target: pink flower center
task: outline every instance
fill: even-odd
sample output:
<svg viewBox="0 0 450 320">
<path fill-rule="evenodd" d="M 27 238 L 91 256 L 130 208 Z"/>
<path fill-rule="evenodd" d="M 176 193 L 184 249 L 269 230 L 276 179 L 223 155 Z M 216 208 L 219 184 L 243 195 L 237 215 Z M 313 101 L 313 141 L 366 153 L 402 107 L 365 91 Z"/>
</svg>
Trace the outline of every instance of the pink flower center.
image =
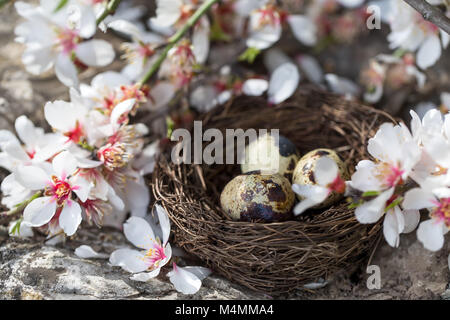
<svg viewBox="0 0 450 320">
<path fill-rule="evenodd" d="M 36 153 L 36 151 L 34 150 L 30 151 L 28 151 L 26 152 L 30 159 L 33 159 Z"/>
<path fill-rule="evenodd" d="M 69 141 L 72 141 L 76 143 L 80 142 L 81 139 L 84 135 L 83 129 L 80 123 L 77 121 L 75 128 L 65 134 L 65 136 L 67 136 Z"/>
<path fill-rule="evenodd" d="M 443 198 L 435 202 L 436 206 L 431 213 L 431 216 L 439 221 L 443 221 L 445 223 L 448 228 L 450 228 L 450 198 Z"/>
<path fill-rule="evenodd" d="M 46 190 L 45 195 L 50 196 L 51 196 L 57 201 L 58 205 L 60 205 L 64 204 L 67 200 L 70 200 L 72 194 L 73 193 L 71 192 L 77 188 L 72 188 L 69 183 L 64 180 L 66 179 L 60 179 L 55 176 L 51 177 L 52 181 L 49 186 Z"/>
<path fill-rule="evenodd" d="M 439 29 L 437 26 L 430 22 L 424 19 L 421 14 L 417 13 L 417 23 L 420 28 L 427 34 L 437 34 L 439 33 Z"/>
<path fill-rule="evenodd" d="M 281 24 L 281 19 L 280 15 L 278 11 L 275 7 L 271 6 L 267 6 L 257 11 L 261 14 L 259 21 L 259 25 L 262 26 L 270 25 L 272 26 L 276 26 Z"/>
<path fill-rule="evenodd" d="M 107 169 L 112 170 L 123 167 L 128 163 L 131 157 L 126 151 L 125 145 L 118 143 L 112 145 L 109 144 L 99 149 L 97 153 L 97 157 L 102 161 Z"/>
<path fill-rule="evenodd" d="M 334 180 L 334 181 L 327 186 L 328 188 L 331 192 L 334 191 L 338 193 L 344 193 L 346 188 L 345 181 L 338 175 Z"/>
<path fill-rule="evenodd" d="M 57 34 L 58 42 L 62 50 L 65 54 L 69 54 L 75 49 L 77 45 L 81 40 L 79 36 L 77 31 L 67 28 L 66 29 L 58 30 Z"/>
<path fill-rule="evenodd" d="M 145 257 L 144 258 L 146 262 L 149 266 L 149 269 L 157 268 L 160 262 L 166 258 L 166 256 L 164 250 L 164 249 L 159 242 L 159 241 L 154 243 L 153 248 L 148 249 L 145 253 Z"/>
<path fill-rule="evenodd" d="M 398 185 L 403 183 L 402 175 L 403 175 L 405 171 L 397 167 L 386 163 L 381 163 L 383 164 L 378 165 L 378 171 L 377 178 L 382 181 L 383 181 L 386 186 L 390 188 Z"/>
<path fill-rule="evenodd" d="M 141 44 L 138 49 L 137 51 L 139 55 L 145 58 L 147 57 L 151 57 L 154 53 L 155 51 L 149 46 L 151 45 Z"/>
</svg>

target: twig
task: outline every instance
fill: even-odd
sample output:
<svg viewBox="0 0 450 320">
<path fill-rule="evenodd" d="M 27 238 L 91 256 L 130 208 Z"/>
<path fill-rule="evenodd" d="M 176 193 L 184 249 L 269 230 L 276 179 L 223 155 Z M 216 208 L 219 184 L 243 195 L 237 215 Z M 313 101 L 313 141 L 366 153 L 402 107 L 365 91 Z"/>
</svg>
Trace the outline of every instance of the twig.
<svg viewBox="0 0 450 320">
<path fill-rule="evenodd" d="M 170 38 L 169 38 L 168 42 L 166 46 L 150 69 L 143 77 L 138 83 L 141 85 L 145 84 L 159 68 L 162 63 L 165 59 L 168 53 L 174 46 L 184 35 L 190 28 L 196 24 L 199 19 L 213 4 L 218 2 L 218 0 L 208 0 L 201 5 L 193 15 L 189 18 L 184 26 L 180 29 Z"/>
<path fill-rule="evenodd" d="M 407 3 L 422 15 L 424 19 L 431 22 L 450 35 L 450 20 L 445 14 L 445 13 L 435 6 L 431 5 L 427 1 L 423 0 L 403 0 Z"/>
<path fill-rule="evenodd" d="M 109 15 L 113 13 L 114 13 L 121 1 L 122 0 L 110 0 L 106 5 L 103 11 L 96 21 L 97 25 L 98 25 Z"/>
<path fill-rule="evenodd" d="M 6 222 L 9 222 L 15 215 L 19 213 L 31 202 L 42 195 L 42 191 L 39 191 L 34 194 L 28 199 L 17 205 L 17 206 L 10 210 L 5 212 L 1 212 L 0 215 L 0 223 L 2 224 Z"/>
</svg>

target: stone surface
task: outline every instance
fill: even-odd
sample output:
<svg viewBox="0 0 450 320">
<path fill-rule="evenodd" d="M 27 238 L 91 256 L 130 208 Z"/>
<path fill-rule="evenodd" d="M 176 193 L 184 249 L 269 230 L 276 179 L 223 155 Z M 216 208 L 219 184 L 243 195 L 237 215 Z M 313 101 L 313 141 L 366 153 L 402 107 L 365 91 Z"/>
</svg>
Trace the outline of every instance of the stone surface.
<svg viewBox="0 0 450 320">
<path fill-rule="evenodd" d="M 66 244 L 65 248 L 47 246 L 33 240 L 9 239 L 0 246 L 0 299 L 124 299 L 259 299 L 263 297 L 232 285 L 225 280 L 213 275 L 203 281 L 203 286 L 197 294 L 188 296 L 178 293 L 164 274 L 145 283 L 129 280 L 130 274 L 123 271 L 119 268 L 110 266 L 106 260 L 100 259 L 83 259 L 76 256 L 70 248 L 71 244 Z"/>
</svg>

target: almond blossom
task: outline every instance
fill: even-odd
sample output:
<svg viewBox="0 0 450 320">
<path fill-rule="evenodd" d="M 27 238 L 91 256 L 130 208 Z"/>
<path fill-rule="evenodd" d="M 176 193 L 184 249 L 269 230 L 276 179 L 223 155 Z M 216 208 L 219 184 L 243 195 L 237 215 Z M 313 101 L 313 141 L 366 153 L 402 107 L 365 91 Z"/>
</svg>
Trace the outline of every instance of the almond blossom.
<svg viewBox="0 0 450 320">
<path fill-rule="evenodd" d="M 397 188 L 401 186 L 406 182 L 414 167 L 420 161 L 421 152 L 419 147 L 409 131 L 404 125 L 395 125 L 386 123 L 381 125 L 375 136 L 368 141 L 368 152 L 378 161 L 364 160 L 360 161 L 356 167 L 356 172 L 352 175 L 350 185 L 354 188 L 373 198 L 359 205 L 356 209 L 355 213 L 357 220 L 361 223 L 374 223 L 385 215 L 384 224 L 384 234 L 386 239 L 391 246 L 398 246 L 399 242 L 398 234 L 410 231 L 417 223 L 419 213 L 415 210 L 401 211 L 400 205 L 401 197 L 397 192 Z"/>
<path fill-rule="evenodd" d="M 246 43 L 249 48 L 254 48 L 258 50 L 263 50 L 269 48 L 281 38 L 284 21 L 288 23 L 296 39 L 305 45 L 310 46 L 314 45 L 317 41 L 316 34 L 316 28 L 314 22 L 305 15 L 289 15 L 272 4 L 267 4 L 251 12 L 249 18 L 248 31 L 249 35 Z"/>
<path fill-rule="evenodd" d="M 401 57 L 393 55 L 380 54 L 369 61 L 369 67 L 362 72 L 362 81 L 366 86 L 366 91 L 364 95 L 365 100 L 370 103 L 376 103 L 382 98 L 385 84 L 394 89 L 399 88 L 415 80 L 419 88 L 423 88 L 425 84 L 426 78 L 425 74 L 419 71 L 415 65 L 415 57 L 411 54 L 405 54 Z"/>
<path fill-rule="evenodd" d="M 314 171 L 314 177 L 317 184 L 311 185 L 303 185 L 293 184 L 292 189 L 293 191 L 304 198 L 294 207 L 294 214 L 298 215 L 302 213 L 306 210 L 325 201 L 332 192 L 335 192 L 343 194 L 345 192 L 346 188 L 345 182 L 340 175 L 338 167 L 334 160 L 328 157 L 323 157 L 318 160 Z"/>
<path fill-rule="evenodd" d="M 118 249 L 111 254 L 109 261 L 112 266 L 118 266 L 128 272 L 134 274 L 129 278 L 135 281 L 146 282 L 160 274 L 161 270 L 172 258 L 172 249 L 169 242 L 170 230 L 170 221 L 165 209 L 156 203 L 155 208 L 157 219 L 150 219 L 150 222 L 142 218 L 136 217 L 129 218 L 123 226 L 125 237 L 136 247 L 141 250 L 125 248 Z M 179 267 L 173 262 L 173 269 L 167 275 L 177 291 L 186 294 L 194 294 L 200 289 L 202 280 L 210 274 L 212 270 L 202 267 Z M 97 254 L 93 254 L 92 249 L 84 248 L 82 253 L 97 258 Z"/>
<path fill-rule="evenodd" d="M 194 0 L 158 0 L 157 2 L 156 17 L 151 18 L 151 26 L 156 29 L 163 28 L 171 28 L 178 29 L 186 23 L 187 19 L 189 19 L 195 11 L 199 5 L 199 2 Z M 210 28 L 210 24 L 208 19 L 206 16 L 202 16 L 194 27 L 192 37 L 192 50 L 196 60 L 199 64 L 203 64 L 206 60 L 208 56 L 210 44 L 209 42 Z"/>
<path fill-rule="evenodd" d="M 27 70 L 31 73 L 37 75 L 44 73 L 54 67 L 56 75 L 61 82 L 67 86 L 78 87 L 78 71 L 90 66 L 96 67 L 105 66 L 111 63 L 115 56 L 114 50 L 108 42 L 98 39 L 89 39 L 96 33 L 96 16 L 91 6 L 81 5 L 78 1 L 70 0 L 61 10 L 55 10 L 58 4 L 57 2 L 46 1 L 42 0 L 38 7 L 21 1 L 15 2 L 17 13 L 27 20 L 16 27 L 15 31 L 17 41 L 26 45 L 22 60 Z M 39 30 L 38 35 L 34 30 Z"/>
<path fill-rule="evenodd" d="M 125 270 L 135 274 L 130 278 L 137 281 L 146 281 L 159 275 L 161 269 L 170 259 L 172 255 L 172 250 L 168 241 L 170 233 L 170 221 L 164 209 L 158 205 L 155 205 L 156 211 L 160 224 L 160 228 L 159 232 L 161 237 L 155 235 L 155 231 L 153 229 L 145 219 L 137 217 L 132 217 L 127 220 L 123 227 L 125 236 L 132 244 L 141 250 L 130 249 L 126 248 L 115 250 L 110 257 L 110 263 L 114 266 L 120 266 Z"/>
<path fill-rule="evenodd" d="M 430 22 L 426 21 L 422 16 L 404 1 L 391 1 L 391 14 L 390 22 L 391 32 L 388 37 L 391 49 L 401 48 L 413 52 L 417 52 L 417 63 L 420 68 L 426 69 L 434 65 L 441 55 L 443 49 L 447 48 L 450 41 L 450 35 L 449 35 Z"/>
<path fill-rule="evenodd" d="M 133 42 L 126 42 L 122 43 L 121 48 L 126 53 L 122 56 L 128 61 L 128 65 L 121 72 L 131 80 L 139 80 L 154 62 L 155 58 L 157 58 L 156 51 L 156 47 L 164 43 L 164 38 L 154 33 L 139 30 L 135 25 L 130 22 L 123 20 L 115 20 L 107 25 L 108 27 L 114 30 L 130 36 Z"/>
<path fill-rule="evenodd" d="M 441 249 L 444 243 L 444 235 L 449 231 L 450 225 L 450 193 L 449 182 L 444 185 L 433 186 L 434 182 L 428 181 L 428 183 L 423 183 L 421 188 L 415 188 L 407 192 L 405 195 L 404 207 L 410 209 L 418 210 L 423 209 L 428 209 L 429 213 L 430 219 L 420 223 L 419 227 L 417 231 L 417 236 L 420 242 L 422 242 L 425 248 L 431 251 L 437 251 Z"/>
<path fill-rule="evenodd" d="M 43 196 L 37 198 L 32 201 L 25 207 L 23 216 L 25 221 L 32 227 L 39 227 L 50 223 L 50 228 L 54 230 L 60 228 L 69 236 L 73 235 L 76 231 L 82 219 L 80 205 L 78 201 L 86 202 L 91 186 L 88 181 L 81 177 L 77 173 L 77 161 L 69 152 L 63 151 L 54 158 L 52 162 L 52 171 L 48 172 L 36 166 L 23 166 L 17 169 L 17 180 L 24 186 L 34 191 L 43 190 Z"/>
<path fill-rule="evenodd" d="M 193 49 L 193 47 L 189 40 L 185 39 L 181 41 L 169 51 L 166 59 L 161 66 L 158 75 L 160 78 L 169 80 L 175 87 L 177 89 L 178 89 L 190 83 L 194 75 L 196 63 L 197 63 L 195 55 Z"/>
<path fill-rule="evenodd" d="M 14 169 L 21 165 L 28 165 L 45 161 L 52 157 L 56 153 L 62 150 L 63 140 L 58 135 L 52 134 L 46 134 L 42 128 L 37 128 L 26 116 L 22 115 L 17 118 L 15 122 L 15 129 L 20 140 L 11 132 L 7 130 L 0 130 L 0 166 L 10 171 L 14 171 Z"/>
</svg>

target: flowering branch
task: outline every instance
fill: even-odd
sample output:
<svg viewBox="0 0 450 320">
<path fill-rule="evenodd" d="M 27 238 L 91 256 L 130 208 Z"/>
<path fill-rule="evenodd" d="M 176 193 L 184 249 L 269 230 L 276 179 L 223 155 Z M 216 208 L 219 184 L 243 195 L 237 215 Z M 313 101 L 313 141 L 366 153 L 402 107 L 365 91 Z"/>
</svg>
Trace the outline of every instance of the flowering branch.
<svg viewBox="0 0 450 320">
<path fill-rule="evenodd" d="M 193 15 L 189 18 L 184 26 L 176 32 L 173 36 L 168 39 L 168 43 L 155 62 L 148 71 L 138 83 L 140 86 L 146 83 L 159 68 L 166 57 L 168 53 L 174 46 L 184 35 L 190 28 L 194 26 L 203 14 L 214 4 L 218 2 L 218 0 L 208 0 L 201 5 Z"/>
<path fill-rule="evenodd" d="M 106 4 L 105 8 L 101 14 L 97 19 L 96 21 L 97 25 L 101 23 L 107 16 L 113 13 L 114 13 L 121 1 L 122 0 L 111 0 Z"/>
<path fill-rule="evenodd" d="M 1 212 L 0 217 L 0 219 L 11 217 L 19 213 L 30 203 L 35 199 L 41 196 L 42 195 L 42 191 L 39 191 L 34 194 L 28 199 L 18 204 L 12 209 L 8 211 L 4 212 Z"/>
<path fill-rule="evenodd" d="M 450 35 L 450 20 L 445 14 L 445 13 L 438 8 L 430 4 L 424 0 L 403 0 L 407 3 L 417 11 L 421 13 L 424 19 L 431 22 Z"/>
</svg>

